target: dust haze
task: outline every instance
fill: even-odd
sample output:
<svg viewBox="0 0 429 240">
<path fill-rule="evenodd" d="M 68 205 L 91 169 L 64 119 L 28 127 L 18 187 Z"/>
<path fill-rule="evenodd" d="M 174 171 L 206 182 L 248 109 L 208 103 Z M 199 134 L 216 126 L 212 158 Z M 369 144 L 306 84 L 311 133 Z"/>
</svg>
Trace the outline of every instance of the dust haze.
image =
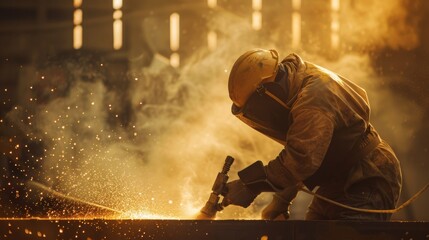
<svg viewBox="0 0 429 240">
<path fill-rule="evenodd" d="M 246 50 L 257 47 L 278 49 L 281 59 L 292 52 L 297 52 L 306 60 L 330 69 L 366 88 L 373 112 L 372 121 L 379 132 L 397 151 L 406 152 L 411 137 L 422 123 L 422 113 L 417 105 L 392 93 L 382 85 L 382 76 L 377 75 L 372 66 L 368 54 L 343 50 L 337 59 L 333 60 L 304 49 L 291 49 L 289 44 L 281 45 L 255 37 L 248 20 L 223 10 L 218 10 L 209 22 L 208 27 L 219 32 L 221 36 L 216 51 L 208 52 L 199 49 L 187 62 L 183 62 L 180 70 L 170 67 L 167 59 L 159 54 L 155 55 L 150 66 L 130 70 L 129 75 L 130 86 L 125 90 L 131 104 L 132 119 L 127 126 L 109 124 L 107 114 L 114 108 L 120 107 L 121 102 L 115 101 L 112 90 L 105 85 L 103 79 L 95 74 L 94 81 L 87 81 L 77 74 L 67 95 L 53 99 L 45 104 L 37 104 L 29 98 L 23 100 L 23 104 L 7 114 L 7 118 L 30 137 L 45 144 L 42 165 L 37 179 L 52 188 L 63 193 L 120 210 L 126 213 L 123 217 L 192 219 L 208 198 L 213 182 L 227 155 L 233 156 L 236 160 L 230 171 L 230 179 L 237 179 L 236 172 L 257 160 L 262 160 L 266 163 L 277 156 L 283 147 L 239 122 L 230 112 L 231 103 L 228 96 L 227 81 L 230 69 L 236 58 Z M 409 1 L 368 1 L 352 1 L 342 8 L 342 35 L 344 41 L 360 46 L 402 48 L 409 49 L 418 46 L 419 40 L 414 30 L 419 18 L 408 16 L 403 4 L 413 4 Z M 262 208 L 270 201 L 270 194 L 262 194 L 248 210 L 232 206 L 217 215 L 219 219 L 258 219 Z M 302 220 L 308 198 L 300 195 L 295 203 L 298 215 L 293 216 Z M 26 76 L 34 76 L 25 88 L 31 97 L 34 85 L 41 77 L 30 73 Z M 275 26 L 272 35 L 265 39 L 275 39 L 281 26 Z M 81 67 L 78 63 L 74 63 L 77 70 Z"/>
</svg>

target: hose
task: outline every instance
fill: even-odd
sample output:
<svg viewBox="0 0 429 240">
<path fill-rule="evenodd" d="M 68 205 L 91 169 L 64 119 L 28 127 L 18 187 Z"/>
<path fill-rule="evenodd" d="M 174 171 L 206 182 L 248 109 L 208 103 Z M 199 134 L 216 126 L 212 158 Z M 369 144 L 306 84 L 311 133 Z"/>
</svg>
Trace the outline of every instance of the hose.
<svg viewBox="0 0 429 240">
<path fill-rule="evenodd" d="M 429 188 L 429 184 L 428 182 L 421 190 L 416 193 L 409 199 L 398 207 L 393 209 L 384 209 L 380 210 L 374 209 L 368 209 L 352 207 L 338 202 L 325 197 L 311 191 L 302 186 L 302 187 L 299 188 L 299 191 L 301 191 L 313 196 L 330 203 L 343 208 L 360 212 L 373 213 L 395 213 L 404 208 L 410 204 L 415 200 L 424 192 Z"/>
</svg>

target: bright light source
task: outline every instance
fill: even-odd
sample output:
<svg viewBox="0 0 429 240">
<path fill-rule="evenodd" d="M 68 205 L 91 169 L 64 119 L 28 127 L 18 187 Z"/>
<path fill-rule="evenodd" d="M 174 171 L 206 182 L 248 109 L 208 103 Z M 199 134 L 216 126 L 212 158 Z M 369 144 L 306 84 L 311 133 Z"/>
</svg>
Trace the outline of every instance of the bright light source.
<svg viewBox="0 0 429 240">
<path fill-rule="evenodd" d="M 114 20 L 113 25 L 113 47 L 116 51 L 117 50 L 121 48 L 123 43 L 122 34 L 122 20 L 118 19 L 120 20 Z"/>
<path fill-rule="evenodd" d="M 81 7 L 82 4 L 82 0 L 73 0 L 73 4 L 75 8 L 77 8 Z"/>
<path fill-rule="evenodd" d="M 301 8 L 301 0 L 292 0 L 292 6 L 293 10 L 300 10 Z"/>
<path fill-rule="evenodd" d="M 73 32 L 73 45 L 74 49 L 80 49 L 82 46 L 82 26 L 80 25 L 78 25 L 74 27 Z"/>
<path fill-rule="evenodd" d="M 334 11 L 339 11 L 340 7 L 340 0 L 331 0 L 331 10 Z"/>
<path fill-rule="evenodd" d="M 340 38 L 338 33 L 331 33 L 331 45 L 332 49 L 338 49 L 339 47 L 340 42 Z"/>
<path fill-rule="evenodd" d="M 207 3 L 208 7 L 213 8 L 215 8 L 217 5 L 217 0 L 207 0 Z"/>
<path fill-rule="evenodd" d="M 173 53 L 172 55 L 171 53 L 170 60 L 170 65 L 174 67 L 179 67 L 180 63 L 180 57 L 178 53 Z"/>
<path fill-rule="evenodd" d="M 210 31 L 207 36 L 208 42 L 208 48 L 213 51 L 214 50 L 216 49 L 217 45 L 217 36 L 216 32 L 212 31 Z"/>
<path fill-rule="evenodd" d="M 331 48 L 334 49 L 338 49 L 340 44 L 340 37 L 339 33 L 340 29 L 339 12 L 340 8 L 340 0 L 331 0 Z"/>
<path fill-rule="evenodd" d="M 73 4 L 75 9 L 73 13 L 73 22 L 74 26 L 73 31 L 73 48 L 76 49 L 80 49 L 82 46 L 83 42 L 83 38 L 82 34 L 83 30 L 81 25 L 83 21 L 83 12 L 80 8 L 82 4 L 82 0 L 73 0 Z"/>
<path fill-rule="evenodd" d="M 113 13 L 113 20 L 114 18 L 113 25 L 113 47 L 116 51 L 117 50 L 121 48 L 123 44 L 123 24 L 121 19 L 123 15 L 121 9 L 123 4 L 122 0 L 113 0 L 113 9 L 115 10 Z"/>
<path fill-rule="evenodd" d="M 292 16 L 292 48 L 298 48 L 300 44 L 301 40 L 301 17 L 300 13 L 293 13 Z"/>
<path fill-rule="evenodd" d="M 113 0 L 113 9 L 117 10 L 121 8 L 122 8 L 123 3 L 122 0 Z"/>
<path fill-rule="evenodd" d="M 77 9 L 74 11 L 73 20 L 74 25 L 78 25 L 82 24 L 83 17 L 83 13 L 81 9 Z"/>
<path fill-rule="evenodd" d="M 252 28 L 255 30 L 260 30 L 262 25 L 262 16 L 261 12 L 257 11 L 255 11 L 254 13 L 253 11 L 252 18 Z"/>
<path fill-rule="evenodd" d="M 301 15 L 299 12 L 301 9 L 301 0 L 292 0 L 292 6 L 293 10 L 292 17 L 292 48 L 299 48 L 301 41 Z"/>
<path fill-rule="evenodd" d="M 340 22 L 339 24 L 338 14 L 334 14 L 333 12 L 332 16 L 331 27 L 331 31 L 333 32 L 337 32 L 338 34 L 340 27 Z"/>
<path fill-rule="evenodd" d="M 262 0 L 252 0 L 252 7 L 254 11 L 260 11 L 262 8 Z"/>
<path fill-rule="evenodd" d="M 113 19 L 117 20 L 118 19 L 122 18 L 122 11 L 120 10 L 115 10 L 113 14 Z"/>
<path fill-rule="evenodd" d="M 170 48 L 172 51 L 176 51 L 179 49 L 179 45 L 180 21 L 180 17 L 178 13 L 174 13 L 170 15 Z"/>
</svg>

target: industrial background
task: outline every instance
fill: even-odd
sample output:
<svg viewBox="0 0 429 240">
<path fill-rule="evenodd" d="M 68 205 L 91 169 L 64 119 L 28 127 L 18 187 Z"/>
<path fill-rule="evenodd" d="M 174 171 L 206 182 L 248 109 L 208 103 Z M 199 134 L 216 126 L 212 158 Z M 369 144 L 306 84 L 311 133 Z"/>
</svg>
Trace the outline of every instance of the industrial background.
<svg viewBox="0 0 429 240">
<path fill-rule="evenodd" d="M 211 185 L 227 154 L 238 158 L 229 175 L 236 179 L 236 171 L 258 159 L 269 162 L 281 150 L 281 146 L 246 127 L 231 115 L 226 83 L 229 71 L 235 59 L 246 50 L 256 47 L 277 49 L 282 58 L 295 51 L 305 59 L 335 71 L 366 88 L 372 105 L 372 122 L 380 133 L 394 148 L 403 167 L 403 188 L 401 202 L 405 201 L 428 182 L 429 99 L 427 92 L 429 85 L 429 2 L 422 0 L 209 0 L 66 0 L 0 1 L 0 149 L 0 217 L 63 216 L 104 216 L 103 214 L 57 202 L 44 195 L 43 189 L 34 189 L 26 183 L 31 180 L 69 196 L 110 207 L 126 213 L 123 217 L 148 218 L 189 218 L 202 207 L 210 191 Z M 429 193 L 425 193 L 409 207 L 394 215 L 394 220 L 429 220 Z M 218 215 L 220 219 L 258 219 L 261 208 L 270 201 L 270 194 L 264 194 L 247 210 L 231 207 Z M 301 193 L 293 204 L 292 219 L 303 219 L 310 198 Z"/>
</svg>

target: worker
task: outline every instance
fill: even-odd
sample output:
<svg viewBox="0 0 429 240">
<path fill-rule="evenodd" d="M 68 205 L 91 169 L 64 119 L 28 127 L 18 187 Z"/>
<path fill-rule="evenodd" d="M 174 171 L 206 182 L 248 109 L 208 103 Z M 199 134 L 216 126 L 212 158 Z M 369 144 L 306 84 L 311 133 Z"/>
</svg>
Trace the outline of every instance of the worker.
<svg viewBox="0 0 429 240">
<path fill-rule="evenodd" d="M 317 194 L 348 206 L 367 209 L 391 209 L 396 206 L 401 190 L 402 178 L 400 164 L 393 150 L 380 136 L 370 122 L 370 108 L 367 95 L 364 89 L 342 76 L 315 64 L 305 61 L 296 54 L 290 54 L 280 62 L 278 53 L 274 50 L 254 49 L 244 53 L 235 62 L 230 73 L 228 85 L 229 95 L 232 101 L 232 113 L 244 123 L 284 146 L 278 156 L 266 164 L 258 161 L 238 172 L 239 179 L 227 183 L 223 201 L 224 206 L 233 204 L 247 208 L 261 192 L 275 192 L 272 201 L 262 212 L 262 219 L 289 219 L 289 208 L 299 189 L 304 186 L 311 190 L 317 188 Z M 391 214 L 370 213 L 350 210 L 314 197 L 306 214 L 306 220 L 364 220 L 385 221 L 390 220 Z"/>
</svg>

